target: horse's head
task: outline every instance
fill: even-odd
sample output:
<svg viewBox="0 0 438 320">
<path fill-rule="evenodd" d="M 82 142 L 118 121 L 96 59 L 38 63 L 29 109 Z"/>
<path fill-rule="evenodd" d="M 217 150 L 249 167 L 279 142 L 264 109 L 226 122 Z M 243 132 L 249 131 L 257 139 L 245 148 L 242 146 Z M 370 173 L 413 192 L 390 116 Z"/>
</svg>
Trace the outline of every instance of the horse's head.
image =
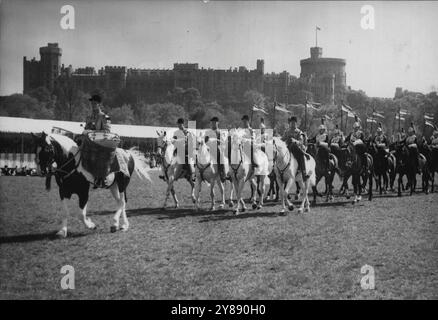
<svg viewBox="0 0 438 320">
<path fill-rule="evenodd" d="M 42 132 L 41 135 L 37 135 L 31 134 L 33 138 L 35 149 L 35 160 L 37 167 L 37 172 L 42 175 L 47 175 L 47 173 L 51 171 L 51 167 L 55 160 L 55 149 L 49 136 L 44 132 Z"/>
<path fill-rule="evenodd" d="M 205 135 L 202 131 L 197 137 L 196 139 L 197 149 L 197 155 L 198 159 L 201 164 L 207 164 L 211 161 L 210 150 L 209 146 L 206 144 L 205 139 Z"/>
<path fill-rule="evenodd" d="M 236 128 L 238 129 L 232 129 L 230 130 L 231 144 L 231 148 L 232 150 L 236 150 L 239 149 L 243 141 L 244 134 L 245 134 L 244 130 L 240 129 Z"/>
</svg>

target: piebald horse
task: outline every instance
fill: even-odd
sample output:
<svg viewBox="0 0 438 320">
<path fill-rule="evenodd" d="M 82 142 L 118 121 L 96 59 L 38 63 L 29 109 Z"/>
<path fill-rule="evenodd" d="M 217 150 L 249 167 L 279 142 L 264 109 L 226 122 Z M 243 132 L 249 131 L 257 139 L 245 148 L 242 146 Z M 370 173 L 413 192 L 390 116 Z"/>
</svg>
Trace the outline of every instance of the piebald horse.
<svg viewBox="0 0 438 320">
<path fill-rule="evenodd" d="M 229 158 L 230 164 L 229 174 L 236 194 L 237 202 L 233 211 L 237 214 L 241 211 L 244 212 L 246 208 L 242 193 L 246 182 L 249 180 L 253 187 L 253 193 L 251 198 L 253 199 L 252 206 L 253 209 L 261 209 L 264 203 L 265 183 L 270 179 L 267 179 L 269 166 L 268 158 L 256 143 L 253 144 L 254 148 L 254 159 L 258 166 L 259 167 L 253 168 L 251 162 L 251 155 L 249 155 L 244 151 L 251 148 L 244 148 L 244 145 L 249 146 L 250 141 L 244 137 L 245 133 L 244 129 L 232 129 L 230 132 L 231 141 Z M 259 186 L 260 188 L 259 200 L 257 203 L 257 192 Z M 242 209 L 239 208 L 241 204 Z"/>
<path fill-rule="evenodd" d="M 302 202 L 298 212 L 300 213 L 310 211 L 310 203 L 308 197 L 309 190 L 316 185 L 316 173 L 315 171 L 316 163 L 312 155 L 305 159 L 306 170 L 309 177 L 304 183 L 301 174 L 297 174 L 298 170 L 298 162 L 288 148 L 285 142 L 278 137 L 273 137 L 274 169 L 278 184 L 280 187 L 280 192 L 282 207 L 280 213 L 281 215 L 285 214 L 285 201 L 287 202 L 288 210 L 292 211 L 294 207 L 287 197 L 288 193 L 294 182 L 298 182 L 302 196 Z"/>
<path fill-rule="evenodd" d="M 219 210 L 225 207 L 225 194 L 224 183 L 221 181 L 217 163 L 213 163 L 212 151 L 205 141 L 205 136 L 202 132 L 197 138 L 197 160 L 195 166 L 197 187 L 196 190 L 196 206 L 198 210 L 199 208 L 200 197 L 202 186 L 202 182 L 206 182 L 210 186 L 210 190 L 211 202 L 210 210 L 215 210 L 215 197 L 214 188 L 216 182 L 219 187 L 222 196 L 222 200 L 219 206 Z M 224 156 L 221 161 L 224 161 L 225 169 L 225 175 L 227 175 L 229 167 L 227 162 Z"/>
<path fill-rule="evenodd" d="M 51 185 L 51 177 L 54 175 L 59 188 L 59 194 L 64 207 L 64 213 L 61 228 L 57 233 L 58 237 L 67 237 L 67 225 L 69 214 L 69 209 L 66 200 L 71 198 L 72 194 L 77 194 L 79 199 L 79 217 L 87 229 L 96 229 L 96 225 L 87 216 L 87 205 L 89 198 L 89 191 L 90 183 L 95 180 L 91 173 L 84 169 L 81 162 L 81 152 L 78 146 L 73 140 L 66 136 L 57 134 L 50 134 L 48 135 L 43 132 L 40 137 L 32 134 L 35 144 L 35 161 L 40 175 L 46 176 L 46 189 L 50 191 Z M 120 230 L 125 231 L 129 229 L 129 224 L 125 210 L 127 199 L 126 190 L 134 171 L 138 174 L 141 179 L 146 179 L 151 181 L 148 173 L 149 167 L 147 166 L 145 157 L 135 150 L 126 150 L 118 148 L 116 150 L 122 158 L 127 159 L 129 177 L 119 171 L 109 175 L 106 180 L 109 182 L 105 188 L 109 188 L 118 206 L 113 219 L 113 223 L 111 227 L 111 232 L 119 231 L 119 225 L 120 215 L 122 218 L 122 223 Z"/>
<path fill-rule="evenodd" d="M 191 187 L 191 194 L 192 202 L 196 205 L 195 188 L 195 184 L 192 180 L 189 172 L 186 166 L 189 164 L 178 164 L 176 154 L 176 148 L 174 145 L 174 139 L 167 135 L 165 131 L 157 131 L 158 138 L 157 141 L 158 146 L 162 151 L 161 168 L 168 186 L 167 188 L 166 195 L 162 208 L 165 209 L 167 204 L 168 198 L 171 193 L 175 203 L 175 208 L 179 208 L 179 202 L 176 195 L 174 188 L 174 182 L 181 178 L 185 178 L 189 183 Z"/>
</svg>

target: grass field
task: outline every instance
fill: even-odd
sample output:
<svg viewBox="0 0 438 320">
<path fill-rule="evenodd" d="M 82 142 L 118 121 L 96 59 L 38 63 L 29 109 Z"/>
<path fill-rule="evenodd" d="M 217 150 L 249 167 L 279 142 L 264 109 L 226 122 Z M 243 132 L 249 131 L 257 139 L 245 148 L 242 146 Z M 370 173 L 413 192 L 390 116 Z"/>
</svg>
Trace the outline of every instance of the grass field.
<svg viewBox="0 0 438 320">
<path fill-rule="evenodd" d="M 109 233 L 115 203 L 107 190 L 92 191 L 88 214 L 98 227 L 95 231 L 85 230 L 81 222 L 75 217 L 69 220 L 69 237 L 65 239 L 52 238 L 60 223 L 58 212 L 62 211 L 55 184 L 50 192 L 44 191 L 44 180 L 37 177 L 0 177 L 0 298 L 22 299 L 26 298 L 39 299 L 208 299 L 382 299 L 438 299 L 438 193 L 398 197 L 393 194 L 377 197 L 371 202 L 364 200 L 354 206 L 344 198 L 336 198 L 334 203 L 326 204 L 323 200 L 306 215 L 298 215 L 295 210 L 285 217 L 276 215 L 280 206 L 270 202 L 260 211 L 251 211 L 235 217 L 230 211 L 195 211 L 190 201 L 187 182 L 177 182 L 177 190 L 183 208 L 163 211 L 159 208 L 164 197 L 165 184 L 153 172 L 154 184 L 144 183 L 135 176 L 128 190 L 128 216 L 131 226 L 128 232 Z M 375 271 L 375 290 L 363 290 L 360 285 L 361 267 L 366 264 L 373 266 Z M 75 290 L 61 290 L 61 267 L 68 264 L 75 268 Z M 203 207 L 208 208 L 208 191 L 203 187 Z M 76 201 L 69 207 L 76 208 Z"/>
</svg>

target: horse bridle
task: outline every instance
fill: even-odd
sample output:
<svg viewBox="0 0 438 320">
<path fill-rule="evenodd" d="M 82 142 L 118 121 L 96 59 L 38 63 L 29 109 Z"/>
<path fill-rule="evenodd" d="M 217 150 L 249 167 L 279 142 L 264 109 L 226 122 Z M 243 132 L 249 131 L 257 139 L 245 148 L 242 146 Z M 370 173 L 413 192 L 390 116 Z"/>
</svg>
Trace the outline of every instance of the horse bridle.
<svg viewBox="0 0 438 320">
<path fill-rule="evenodd" d="M 278 150 L 277 146 L 274 140 L 273 144 L 275 147 L 274 160 L 276 168 L 279 170 L 280 176 L 281 181 L 284 182 L 284 177 L 283 179 L 284 173 L 289 167 L 291 163 L 292 158 L 291 153 L 288 149 L 289 159 L 289 160 L 286 165 L 283 169 L 280 169 L 277 165 L 277 161 L 276 161 L 278 154 Z"/>
<path fill-rule="evenodd" d="M 242 150 L 242 144 L 239 144 L 240 161 L 237 167 L 238 168 L 234 168 L 232 164 L 231 163 L 231 154 L 230 157 L 230 167 L 233 171 L 235 179 L 237 179 L 237 173 L 243 161 Z"/>
</svg>

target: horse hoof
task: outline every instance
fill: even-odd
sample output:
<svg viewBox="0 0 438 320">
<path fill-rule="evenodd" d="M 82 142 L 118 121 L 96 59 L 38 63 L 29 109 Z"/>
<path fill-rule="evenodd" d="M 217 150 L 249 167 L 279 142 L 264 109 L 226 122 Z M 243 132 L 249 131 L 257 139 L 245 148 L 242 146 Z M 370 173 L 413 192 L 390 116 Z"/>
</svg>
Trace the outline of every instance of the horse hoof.
<svg viewBox="0 0 438 320">
<path fill-rule="evenodd" d="M 346 196 L 346 198 L 348 201 L 351 197 L 350 196 Z"/>
<path fill-rule="evenodd" d="M 262 209 L 262 205 L 258 205 L 257 207 L 257 211 L 258 210 Z"/>
<path fill-rule="evenodd" d="M 217 209 L 214 207 L 210 207 L 209 210 L 211 211 L 215 211 Z"/>
<path fill-rule="evenodd" d="M 289 211 L 293 211 L 294 210 L 294 206 L 293 205 L 289 205 L 288 208 Z"/>
<path fill-rule="evenodd" d="M 252 209 L 256 210 L 255 209 L 257 208 L 257 204 L 255 203 L 252 204 Z"/>
<path fill-rule="evenodd" d="M 110 232 L 113 233 L 115 233 L 117 231 L 117 227 L 115 226 L 111 226 L 110 228 Z"/>
<path fill-rule="evenodd" d="M 57 232 L 56 235 L 57 237 L 62 238 L 66 238 L 67 236 L 67 231 L 65 230 L 61 230 Z"/>
<path fill-rule="evenodd" d="M 241 212 L 245 212 L 246 210 L 246 208 L 244 206 L 241 210 Z"/>
<path fill-rule="evenodd" d="M 130 226 L 123 226 L 119 229 L 123 232 L 124 232 L 128 231 L 129 227 Z"/>
<path fill-rule="evenodd" d="M 231 208 L 235 205 L 234 204 L 231 200 L 228 205 L 229 205 L 230 209 Z"/>
<path fill-rule="evenodd" d="M 303 213 L 303 209 L 301 208 L 299 208 L 298 211 L 299 214 Z"/>
<path fill-rule="evenodd" d="M 218 208 L 221 209 L 223 209 L 224 208 L 224 204 L 220 204 Z"/>
<path fill-rule="evenodd" d="M 310 212 L 310 209 L 309 208 L 305 208 L 304 210 L 305 214 L 306 212 Z"/>
</svg>

